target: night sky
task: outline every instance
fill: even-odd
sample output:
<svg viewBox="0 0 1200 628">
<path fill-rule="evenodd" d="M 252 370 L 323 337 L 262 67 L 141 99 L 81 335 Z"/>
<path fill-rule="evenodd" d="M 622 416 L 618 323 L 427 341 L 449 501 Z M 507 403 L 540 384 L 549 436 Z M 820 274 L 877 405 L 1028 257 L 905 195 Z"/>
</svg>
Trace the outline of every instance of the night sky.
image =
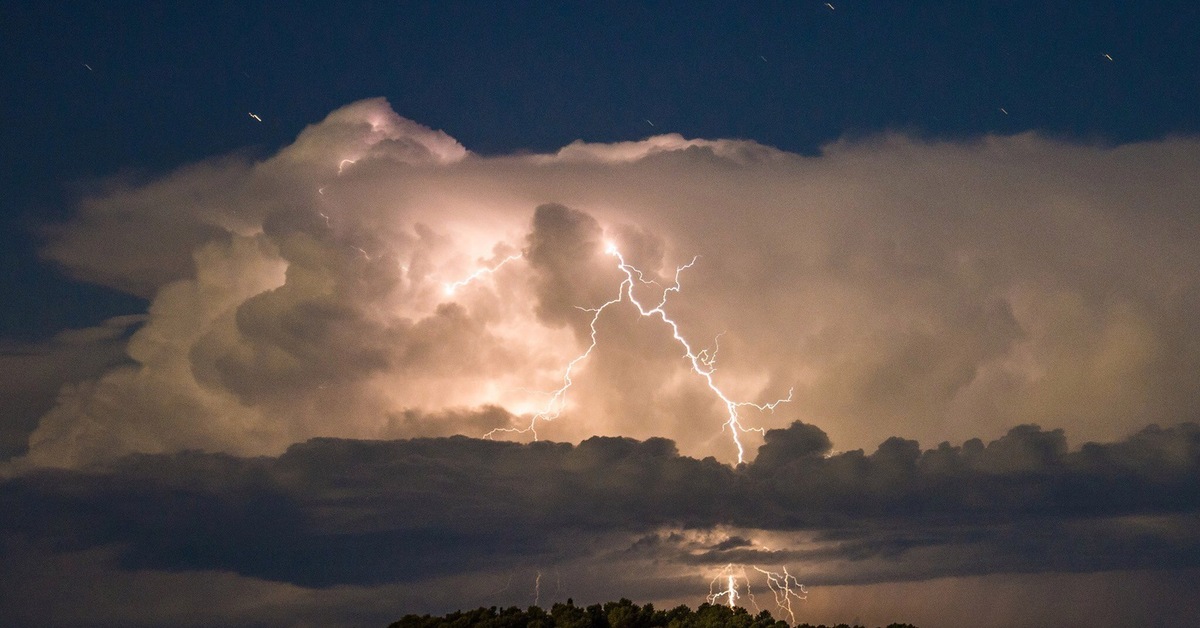
<svg viewBox="0 0 1200 628">
<path fill-rule="evenodd" d="M 661 606 L 729 601 L 732 580 L 739 604 L 797 622 L 1004 626 L 1069 625 L 1182 626 L 1200 623 L 1200 226 L 1200 6 L 1187 2 L 790 2 L 758 3 L 58 3 L 8 2 L 0 6 L 0 129 L 0 283 L 0 593 L 0 623 L 10 625 L 384 625 L 408 612 L 628 598 Z M 771 589 L 764 573 L 786 571 L 808 599 Z"/>
</svg>

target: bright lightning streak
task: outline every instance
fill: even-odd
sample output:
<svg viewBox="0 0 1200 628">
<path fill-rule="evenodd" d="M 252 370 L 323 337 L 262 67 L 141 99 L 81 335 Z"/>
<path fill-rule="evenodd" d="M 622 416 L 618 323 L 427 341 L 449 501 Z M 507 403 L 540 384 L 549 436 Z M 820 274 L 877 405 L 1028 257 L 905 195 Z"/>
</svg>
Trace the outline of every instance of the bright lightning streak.
<svg viewBox="0 0 1200 628">
<path fill-rule="evenodd" d="M 443 291 L 446 296 L 451 296 L 460 288 L 473 282 L 483 276 L 494 273 L 506 264 L 510 262 L 521 258 L 523 254 L 514 254 L 505 258 L 494 266 L 480 269 L 463 279 L 452 283 L 447 283 L 443 284 Z"/>
<path fill-rule="evenodd" d="M 753 565 L 755 570 L 765 575 L 770 589 L 775 597 L 776 605 L 789 615 L 792 624 L 797 623 L 792 605 L 792 600 L 806 600 L 808 591 L 795 577 L 789 574 L 785 565 L 782 574 L 765 570 Z"/>
<path fill-rule="evenodd" d="M 713 579 L 710 583 L 710 592 L 706 599 L 709 604 L 718 604 L 720 599 L 725 598 L 725 604 L 730 608 L 734 608 L 738 599 L 742 597 L 738 590 L 738 580 L 744 581 L 746 594 L 757 610 L 758 606 L 750 588 L 750 582 L 744 567 L 727 564 Z"/>
<path fill-rule="evenodd" d="M 534 606 L 539 606 L 540 598 L 540 583 L 542 575 L 540 571 L 538 571 L 535 580 L 535 593 Z"/>
<path fill-rule="evenodd" d="M 563 385 L 557 390 L 547 393 L 549 399 L 543 409 L 532 416 L 528 426 L 521 428 L 496 428 L 486 433 L 483 438 L 489 438 L 498 432 L 517 433 L 532 433 L 534 440 L 538 439 L 536 427 L 538 421 L 551 422 L 560 416 L 565 406 L 567 398 L 567 392 L 573 383 L 571 375 L 577 365 L 588 358 L 597 343 L 597 331 L 596 326 L 600 316 L 604 309 L 613 304 L 621 301 L 620 295 L 618 298 L 609 301 L 598 308 L 592 309 L 580 308 L 581 310 L 592 312 L 593 316 L 590 322 L 590 344 L 584 352 L 569 362 L 564 370 Z"/>
<path fill-rule="evenodd" d="M 356 160 L 347 159 L 343 159 L 339 164 L 338 169 L 338 174 L 341 175 L 346 165 L 351 164 L 351 165 L 356 163 Z"/>
<path fill-rule="evenodd" d="M 735 578 L 732 574 L 727 577 L 727 588 L 724 594 L 728 596 L 728 605 L 732 608 L 738 597 L 735 582 Z"/>
<path fill-rule="evenodd" d="M 730 564 L 726 565 L 711 581 L 707 600 L 709 604 L 723 603 L 732 608 L 741 597 L 739 581 L 744 584 L 745 596 L 749 598 L 755 609 L 759 608 L 751 590 L 750 581 L 745 566 Z M 756 571 L 765 576 L 768 588 L 774 596 L 777 607 L 788 614 L 791 624 L 797 623 L 792 601 L 807 599 L 807 589 L 794 576 L 790 575 L 785 566 L 782 573 L 765 570 L 757 566 L 750 566 Z"/>
<path fill-rule="evenodd" d="M 259 122 L 263 122 L 262 121 L 261 117 L 251 112 L 249 114 L 250 117 Z"/>
<path fill-rule="evenodd" d="M 643 279 L 641 271 L 629 265 L 617 249 L 610 244 L 607 251 L 618 258 L 620 269 L 627 278 L 622 284 L 622 292 L 644 317 L 656 316 L 671 328 L 673 337 L 684 349 L 684 356 L 690 363 L 693 371 L 703 378 L 709 388 L 726 406 L 727 418 L 723 428 L 728 427 L 738 452 L 738 464 L 744 463 L 745 450 L 739 434 L 750 432 L 765 434 L 765 428 L 746 427 L 742 424 L 739 409 L 751 406 L 760 411 L 773 411 L 779 404 L 791 401 L 794 390 L 790 389 L 787 397 L 768 403 L 737 402 L 730 399 L 714 380 L 716 353 L 716 348 L 710 353 L 707 349 L 696 352 L 680 332 L 678 323 L 668 316 L 664 308 L 670 293 L 677 293 L 681 291 L 680 278 L 681 273 L 695 264 L 697 257 L 676 269 L 674 283 L 664 290 L 657 304 L 648 308 L 633 295 L 634 274 L 642 284 L 649 283 Z"/>
<path fill-rule="evenodd" d="M 733 401 L 717 384 L 714 378 L 717 347 L 695 351 L 680 331 L 679 324 L 668 315 L 665 309 L 670 294 L 681 292 L 680 275 L 695 264 L 698 258 L 676 268 L 673 284 L 662 290 L 657 303 L 650 308 L 634 295 L 635 284 L 656 286 L 656 282 L 646 279 L 642 271 L 628 264 L 614 243 L 606 242 L 604 252 L 618 259 L 617 267 L 625 276 L 618 289 L 617 296 L 597 308 L 579 308 L 593 314 L 589 324 L 590 342 L 585 351 L 569 362 L 564 371 L 562 387 L 547 394 L 550 398 L 542 410 L 533 415 L 528 426 L 520 428 L 496 428 L 484 435 L 489 438 L 497 432 L 531 433 L 537 441 L 536 427 L 539 421 L 553 421 L 561 415 L 567 403 L 567 393 L 573 382 L 572 375 L 577 365 L 589 357 L 597 344 L 597 324 L 602 313 L 609 307 L 627 300 L 636 308 L 642 317 L 657 317 L 671 328 L 672 336 L 684 351 L 683 357 L 690 363 L 692 371 L 701 376 L 708 387 L 725 405 L 727 418 L 721 430 L 728 428 L 738 452 L 738 464 L 745 462 L 745 448 L 739 435 L 749 432 L 765 433 L 765 428 L 744 426 L 741 421 L 740 410 L 749 406 L 760 411 L 773 411 L 778 405 L 792 400 L 793 390 L 789 390 L 788 396 L 769 403 L 758 403 Z M 452 293 L 451 287 L 470 281 L 490 270 L 484 268 L 462 281 L 447 285 L 447 294 Z"/>
<path fill-rule="evenodd" d="M 710 592 L 706 599 L 709 604 L 717 604 L 721 598 L 726 598 L 726 602 L 729 607 L 733 608 L 737 599 L 740 597 L 737 590 L 737 576 L 734 572 L 734 565 L 729 564 L 714 578 L 710 584 Z"/>
</svg>

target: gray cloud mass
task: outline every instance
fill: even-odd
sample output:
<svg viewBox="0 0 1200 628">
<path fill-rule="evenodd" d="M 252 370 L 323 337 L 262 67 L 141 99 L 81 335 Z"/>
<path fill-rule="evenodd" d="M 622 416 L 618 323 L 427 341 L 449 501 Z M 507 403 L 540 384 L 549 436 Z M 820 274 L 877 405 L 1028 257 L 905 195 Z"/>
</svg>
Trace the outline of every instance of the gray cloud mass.
<svg viewBox="0 0 1200 628">
<path fill-rule="evenodd" d="M 655 574 L 710 572 L 727 564 L 792 565 L 815 588 L 992 574 L 1200 568 L 1200 426 L 1148 427 L 1124 441 L 1066 450 L 1063 433 L 1023 425 L 987 445 L 977 440 L 923 450 L 915 442 L 889 438 L 870 455 L 858 450 L 831 455 L 829 439 L 814 426 L 799 423 L 769 433 L 756 461 L 739 468 L 680 455 L 671 441 L 594 437 L 577 445 L 544 442 L 520 444 L 455 437 L 390 441 L 318 439 L 295 445 L 279 457 L 240 458 L 219 453 L 140 454 L 76 471 L 44 469 L 0 483 L 0 504 L 8 514 L 0 533 L 7 543 L 58 553 L 113 549 L 115 563 L 125 570 L 226 573 L 305 587 L 380 586 L 398 582 L 425 588 L 438 580 L 497 569 L 594 563 L 641 564 Z"/>
</svg>

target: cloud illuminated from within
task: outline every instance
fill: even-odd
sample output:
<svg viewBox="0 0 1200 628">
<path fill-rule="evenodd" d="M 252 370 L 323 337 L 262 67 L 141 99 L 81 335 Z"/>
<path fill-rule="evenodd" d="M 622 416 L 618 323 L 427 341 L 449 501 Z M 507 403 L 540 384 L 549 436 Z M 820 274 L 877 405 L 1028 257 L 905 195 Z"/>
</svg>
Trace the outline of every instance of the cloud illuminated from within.
<svg viewBox="0 0 1200 628">
<path fill-rule="evenodd" d="M 400 117 L 378 98 L 344 106 L 269 159 L 215 158 L 146 182 L 114 182 L 81 200 L 71 221 L 54 228 L 44 254 L 77 277 L 151 298 L 147 320 L 128 341 L 128 361 L 63 389 L 30 438 L 30 464 L 70 466 L 127 452 L 215 451 L 270 455 L 311 437 L 390 438 L 468 434 L 525 424 L 562 380 L 564 366 L 586 346 L 591 309 L 615 297 L 622 277 L 604 248 L 609 240 L 650 279 L 669 284 L 676 267 L 698 255 L 669 306 L 692 344 L 706 348 L 721 336 L 716 381 L 737 400 L 765 401 L 795 393 L 794 402 L 746 420 L 778 428 L 798 419 L 819 425 L 842 447 L 869 445 L 896 433 L 930 442 L 1000 435 L 1012 424 L 1036 422 L 1086 440 L 1120 438 L 1142 425 L 1196 419 L 1200 365 L 1200 267 L 1194 199 L 1200 198 L 1200 142 L 1178 139 L 1115 147 L 1066 144 L 1029 134 L 937 144 L 895 135 L 829 145 L 816 157 L 794 155 L 746 141 L 693 140 L 667 135 L 618 144 L 574 143 L 553 154 L 481 157 L 446 135 Z M 734 458 L 721 404 L 687 366 L 665 325 L 618 307 L 598 321 L 599 345 L 579 368 L 564 415 L 538 431 L 544 439 L 578 441 L 595 434 L 671 437 L 685 454 Z M 491 268 L 448 294 L 445 286 Z"/>
</svg>

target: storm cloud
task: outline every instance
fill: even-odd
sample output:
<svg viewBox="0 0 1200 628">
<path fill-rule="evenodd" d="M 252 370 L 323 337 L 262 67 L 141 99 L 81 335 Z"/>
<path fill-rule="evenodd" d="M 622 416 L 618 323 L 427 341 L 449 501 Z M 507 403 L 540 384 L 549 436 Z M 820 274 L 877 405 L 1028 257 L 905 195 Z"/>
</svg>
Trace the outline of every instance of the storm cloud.
<svg viewBox="0 0 1200 628">
<path fill-rule="evenodd" d="M 617 297 L 620 274 L 605 248 L 613 243 L 642 271 L 648 293 L 671 284 L 677 268 L 695 259 L 666 305 L 691 344 L 718 353 L 716 381 L 735 401 L 764 402 L 794 394 L 792 402 L 746 418 L 746 425 L 776 428 L 798 420 L 819 426 L 845 447 L 864 447 L 895 434 L 927 441 L 1000 437 L 1012 424 L 1035 423 L 1088 440 L 1115 440 L 1147 424 L 1196 420 L 1200 347 L 1196 198 L 1200 198 L 1200 144 L 1185 138 L 1119 146 L 1071 144 L 1030 134 L 941 143 L 893 135 L 830 144 L 817 156 L 794 155 L 746 141 L 690 140 L 672 134 L 608 146 L 576 142 L 553 154 L 479 157 L 445 134 L 400 117 L 378 98 L 342 107 L 273 156 L 256 161 L 241 155 L 212 159 L 148 180 L 116 179 L 83 196 L 71 219 L 50 229 L 44 255 L 75 277 L 150 298 L 146 320 L 127 341 L 124 358 L 102 373 L 74 376 L 35 424 L 28 408 L 4 416 L 13 439 L 28 433 L 28 453 L 18 466 L 74 466 L 129 452 L 167 453 L 186 449 L 271 456 L 312 437 L 389 438 L 467 434 L 524 426 L 563 382 L 565 365 L 587 346 L 591 309 Z M 665 324 L 621 305 L 597 320 L 598 345 L 578 367 L 562 417 L 539 426 L 540 437 L 576 443 L 594 434 L 671 438 L 688 455 L 736 459 L 721 403 L 689 368 Z M 51 390 L 67 382 L 49 373 L 36 385 Z"/>
<path fill-rule="evenodd" d="M 195 452 L 129 456 L 81 470 L 42 470 L 0 483 L 0 504 L 7 513 L 0 534 L 15 557 L 37 552 L 64 557 L 106 551 L 111 567 L 125 572 L 216 573 L 308 589 L 342 586 L 375 587 L 403 584 L 411 590 L 436 588 L 445 579 L 478 577 L 499 570 L 562 569 L 573 575 L 581 563 L 602 571 L 638 565 L 645 578 L 658 578 L 659 596 L 682 598 L 697 591 L 725 564 L 789 565 L 814 587 L 928 580 L 950 576 L 1200 569 L 1200 426 L 1148 427 L 1123 441 L 1068 450 L 1062 432 L 1021 425 L 997 440 L 921 450 L 917 443 L 893 437 L 871 452 L 830 453 L 830 440 L 816 427 L 800 423 L 768 433 L 756 461 L 738 468 L 681 455 L 670 440 L 593 437 L 577 445 L 545 442 L 522 444 L 454 437 L 388 441 L 317 439 L 292 446 L 280 456 L 247 458 Z M 489 595 L 479 582 L 460 589 L 459 603 Z M 10 583 L 29 578 L 18 560 L 7 567 Z M 12 618 L 23 612 L 17 604 L 7 611 Z"/>
<path fill-rule="evenodd" d="M 273 156 L 222 156 L 154 177 L 118 177 L 86 189 L 67 221 L 47 228 L 43 255 L 73 277 L 149 299 L 148 311 L 34 343 L 4 346 L 3 471 L 0 494 L 3 577 L 4 621 L 36 624 L 48 590 L 65 596 L 48 622 L 294 624 L 296 608 L 330 625 L 385 621 L 407 611 L 532 602 L 513 578 L 586 599 L 626 597 L 691 604 L 726 565 L 788 566 L 816 591 L 841 591 L 839 602 L 813 594 L 807 619 L 846 621 L 849 610 L 875 605 L 881 623 L 902 620 L 903 591 L 1002 590 L 1007 597 L 1046 595 L 1037 582 L 1078 592 L 1136 581 L 1145 595 L 1129 606 L 1078 603 L 1100 619 L 1136 626 L 1164 604 L 1185 617 L 1198 611 L 1170 594 L 1200 568 L 1200 385 L 1200 251 L 1197 247 L 1200 143 L 1187 137 L 1116 146 L 1071 143 L 1030 134 L 939 143 L 895 134 L 836 142 L 814 155 L 791 154 L 748 141 L 657 136 L 618 144 L 575 142 L 554 153 L 482 156 L 374 99 L 339 108 Z M 725 404 L 685 357 L 685 341 L 729 401 L 759 404 L 790 397 L 771 412 L 740 405 L 745 462 L 739 465 Z M 154 612 L 119 602 L 132 586 L 162 593 Z M 630 304 L 662 302 L 676 329 Z M 996 613 L 990 625 L 1035 624 L 1035 618 Z M 933 617 L 975 617 L 962 596 L 958 606 Z M 52 571 L 88 585 L 60 591 Z M 631 266 L 628 291 L 614 249 Z"/>
</svg>

